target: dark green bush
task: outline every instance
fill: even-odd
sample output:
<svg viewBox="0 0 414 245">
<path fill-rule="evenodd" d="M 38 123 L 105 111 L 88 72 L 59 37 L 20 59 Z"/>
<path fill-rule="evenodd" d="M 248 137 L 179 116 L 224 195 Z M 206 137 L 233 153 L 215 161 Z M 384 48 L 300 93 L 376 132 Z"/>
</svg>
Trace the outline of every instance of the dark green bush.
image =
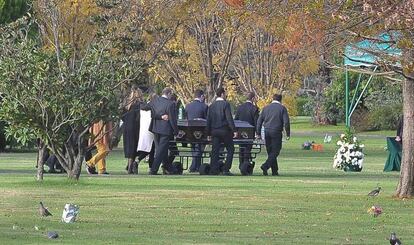
<svg viewBox="0 0 414 245">
<path fill-rule="evenodd" d="M 300 96 L 296 98 L 297 114 L 299 116 L 311 116 L 312 114 L 312 110 L 308 110 L 311 98 L 308 96 Z"/>
<path fill-rule="evenodd" d="M 369 128 L 368 126 L 367 130 L 392 130 L 396 129 L 398 121 L 402 114 L 402 106 L 399 104 L 396 104 L 392 105 L 387 105 L 378 107 L 370 111 L 370 112 L 368 116 L 368 122 Z"/>
</svg>

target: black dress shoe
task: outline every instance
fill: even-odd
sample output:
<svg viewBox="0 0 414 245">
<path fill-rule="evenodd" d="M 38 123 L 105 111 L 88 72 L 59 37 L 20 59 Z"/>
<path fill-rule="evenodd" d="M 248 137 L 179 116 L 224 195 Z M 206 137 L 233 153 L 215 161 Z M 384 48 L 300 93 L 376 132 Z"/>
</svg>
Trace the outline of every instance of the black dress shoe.
<svg viewBox="0 0 414 245">
<path fill-rule="evenodd" d="M 279 176 L 278 172 L 274 172 L 273 174 L 272 172 L 272 176 Z"/>
<path fill-rule="evenodd" d="M 138 173 L 138 164 L 135 160 L 132 164 L 132 172 L 131 170 L 132 174 L 133 174 L 137 175 Z"/>
<path fill-rule="evenodd" d="M 219 172 L 211 172 L 211 171 L 207 174 L 210 175 L 219 175 Z"/>
<path fill-rule="evenodd" d="M 85 163 L 86 170 L 89 175 L 96 174 L 97 174 L 96 168 L 94 167 L 92 167 Z"/>
<path fill-rule="evenodd" d="M 47 173 L 56 173 L 58 172 L 54 169 L 49 169 Z"/>
<path fill-rule="evenodd" d="M 152 175 L 160 175 L 156 172 L 149 171 L 149 173 L 147 174 Z"/>
<path fill-rule="evenodd" d="M 263 165 L 260 167 L 263 172 L 264 177 L 265 176 L 268 176 L 267 168 L 266 170 Z"/>
</svg>

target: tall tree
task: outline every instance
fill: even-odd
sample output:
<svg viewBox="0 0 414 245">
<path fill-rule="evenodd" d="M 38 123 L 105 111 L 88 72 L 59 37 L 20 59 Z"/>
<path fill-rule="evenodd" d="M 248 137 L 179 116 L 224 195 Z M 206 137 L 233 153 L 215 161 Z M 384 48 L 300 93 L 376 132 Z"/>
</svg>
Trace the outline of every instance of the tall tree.
<svg viewBox="0 0 414 245">
<path fill-rule="evenodd" d="M 143 1 L 120 2 L 116 1 L 97 1 L 39 0 L 35 6 L 34 18 L 25 17 L 3 28 L 0 40 L 0 79 L 5 82 L 0 84 L 0 91 L 4 104 L 0 113 L 14 128 L 31 128 L 39 139 L 51 149 L 67 172 L 69 178 L 78 179 L 84 155 L 88 148 L 86 144 L 90 136 L 88 132 L 90 127 L 94 122 L 115 120 L 119 117 L 118 110 L 122 89 L 132 82 L 139 82 L 142 75 L 152 62 L 175 30 L 155 23 L 147 25 L 147 20 L 153 15 L 160 16 L 164 9 L 174 10 L 182 2 L 158 1 L 147 4 Z M 40 35 L 33 37 L 26 35 L 31 30 L 40 30 Z"/>
<path fill-rule="evenodd" d="M 168 85 L 174 88 L 185 103 L 189 102 L 192 98 L 194 90 L 201 87 L 205 88 L 208 101 L 213 100 L 215 96 L 214 92 L 218 87 L 224 86 L 225 81 L 228 77 L 228 71 L 231 59 L 234 51 L 236 39 L 239 33 L 243 20 L 241 17 L 242 11 L 235 11 L 231 9 L 221 1 L 210 1 L 202 0 L 200 1 L 193 1 L 187 5 L 187 13 L 174 38 L 167 44 L 158 61 L 158 65 L 152 71 L 158 78 L 162 80 Z"/>
<path fill-rule="evenodd" d="M 302 77 L 316 72 L 318 68 L 318 56 L 317 43 L 313 40 L 319 40 L 316 36 L 310 34 L 305 30 L 315 30 L 315 23 L 307 13 L 291 13 L 288 18 L 280 12 L 281 8 L 288 12 L 289 6 L 278 6 L 273 8 L 273 14 L 266 13 L 266 17 L 253 14 L 249 21 L 249 24 L 238 40 L 236 52 L 236 57 L 231 65 L 236 75 L 239 85 L 240 91 L 255 91 L 259 98 L 259 107 L 263 106 L 271 100 L 273 94 L 277 92 L 286 94 L 286 101 L 291 114 L 295 114 L 296 104 L 295 106 L 294 99 L 301 84 Z M 271 23 L 280 23 L 276 27 Z M 272 11 L 268 7 L 267 11 Z"/>
<path fill-rule="evenodd" d="M 384 1 L 366 0 L 362 1 L 346 1 L 342 3 L 333 3 L 330 10 L 326 14 L 333 17 L 332 22 L 333 24 L 331 33 L 335 35 L 336 43 L 344 44 L 361 40 L 368 40 L 377 44 L 361 50 L 376 57 L 376 60 L 372 63 L 382 68 L 382 75 L 389 77 L 393 74 L 397 74 L 402 77 L 404 126 L 402 163 L 400 179 L 396 192 L 396 196 L 401 198 L 414 196 L 414 153 L 412 150 L 414 147 L 414 125 L 412 121 L 414 113 L 414 32 L 412 27 L 414 23 L 414 2 L 411 0 L 403 0 L 399 1 L 389 0 Z M 401 51 L 401 55 L 391 54 L 385 50 L 377 49 L 378 45 L 386 45 L 390 48 L 399 48 Z M 387 40 L 380 37 L 387 34 Z"/>
<path fill-rule="evenodd" d="M 28 7 L 27 0 L 0 0 L 0 25 L 3 24 L 13 21 L 25 14 L 28 9 Z M 7 142 L 6 137 L 6 122 L 0 120 L 0 152 L 4 150 L 6 146 Z M 0 101 L 0 106 L 1 104 L 1 99 Z"/>
</svg>

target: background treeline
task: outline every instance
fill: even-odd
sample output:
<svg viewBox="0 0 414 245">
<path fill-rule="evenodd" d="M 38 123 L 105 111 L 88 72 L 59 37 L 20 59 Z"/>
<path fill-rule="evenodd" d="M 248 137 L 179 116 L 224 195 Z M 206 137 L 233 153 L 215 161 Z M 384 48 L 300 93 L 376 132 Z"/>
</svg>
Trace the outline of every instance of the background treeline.
<svg viewBox="0 0 414 245">
<path fill-rule="evenodd" d="M 202 87 L 207 93 L 208 102 L 213 101 L 215 89 L 222 86 L 227 89 L 229 99 L 234 106 L 244 100 L 243 94 L 248 91 L 255 91 L 259 97 L 258 106 L 262 107 L 271 100 L 271 96 L 277 92 L 282 93 L 290 114 L 311 116 L 316 124 L 336 124 L 344 121 L 344 76 L 342 71 L 332 68 L 343 63 L 341 54 L 345 45 L 340 36 L 331 34 L 336 27 L 342 25 L 340 16 L 330 13 L 341 6 L 310 1 L 285 2 L 276 4 L 269 1 L 215 1 L 159 0 L 155 1 L 73 0 L 0 0 L 0 25 L 12 32 L 26 24 L 21 23 L 11 28 L 9 24 L 29 11 L 31 15 L 31 38 L 20 43 L 27 46 L 25 50 L 18 46 L 16 53 L 34 63 L 44 64 L 47 69 L 50 62 L 65 62 L 59 70 L 49 70 L 49 76 L 45 76 L 39 68 L 26 66 L 32 73 L 37 75 L 42 86 L 49 84 L 51 89 L 59 86 L 56 79 L 69 78 L 80 81 L 88 80 L 93 75 L 101 80 L 101 85 L 85 86 L 80 82 L 72 97 L 82 93 L 87 97 L 78 99 L 77 103 L 92 103 L 91 98 L 99 95 L 111 100 L 109 109 L 120 103 L 130 84 L 136 83 L 148 93 L 157 92 L 164 86 L 172 86 L 184 104 L 190 101 L 194 90 Z M 364 95 L 354 114 L 352 122 L 359 130 L 393 129 L 401 113 L 401 85 L 397 82 L 391 82 L 383 78 L 376 77 Z M 0 151 L 6 144 L 5 134 L 20 144 L 31 143 L 39 132 L 22 129 L 22 125 L 29 128 L 28 122 L 10 125 L 11 118 L 0 124 Z M 106 50 L 109 44 L 111 49 L 107 50 L 111 57 L 105 57 L 112 68 L 119 65 L 124 73 L 110 74 L 97 72 L 102 68 L 92 65 L 101 61 L 99 57 L 85 56 L 99 50 Z M 68 105 L 67 116 L 81 115 L 78 104 L 69 104 L 60 101 L 62 107 Z M 29 47 L 43 54 L 38 57 L 30 57 Z M 357 74 L 352 74 L 351 96 L 355 87 Z M 9 36 L 4 35 L 2 46 L 11 45 Z M 102 114 L 106 117 L 116 117 L 117 110 Z M 346 5 L 346 10 L 359 11 L 358 6 Z M 115 75 L 113 84 L 105 79 Z M 57 99 L 49 102 L 45 97 L 45 103 L 57 103 Z M 116 90 L 108 90 L 109 86 L 116 86 Z M 37 126 L 45 122 L 40 117 Z M 91 67 L 88 71 L 84 70 L 86 65 Z M 29 118 L 20 117 L 21 122 Z M 91 74 L 96 69 L 97 73 Z"/>
</svg>

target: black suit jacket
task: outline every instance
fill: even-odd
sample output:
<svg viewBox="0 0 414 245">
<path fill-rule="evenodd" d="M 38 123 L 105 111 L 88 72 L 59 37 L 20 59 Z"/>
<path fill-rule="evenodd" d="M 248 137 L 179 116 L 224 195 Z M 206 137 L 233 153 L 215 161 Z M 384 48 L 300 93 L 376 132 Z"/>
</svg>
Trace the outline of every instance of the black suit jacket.
<svg viewBox="0 0 414 245">
<path fill-rule="evenodd" d="M 238 107 L 236 112 L 235 119 L 236 120 L 246 121 L 247 122 L 256 128 L 257 122 L 259 115 L 259 108 L 250 102 L 245 102 Z"/>
<path fill-rule="evenodd" d="M 151 102 L 153 117 L 152 122 L 150 126 L 150 131 L 154 133 L 165 135 L 177 135 L 178 131 L 177 122 L 177 117 L 176 106 L 174 102 L 166 98 L 162 97 L 158 97 L 153 101 Z M 161 120 L 161 116 L 167 114 L 170 120 Z"/>
<path fill-rule="evenodd" d="M 186 105 L 185 110 L 187 117 L 187 119 L 192 120 L 198 118 L 206 119 L 207 117 L 208 106 L 204 103 L 198 100 L 195 100 L 190 103 Z"/>
<path fill-rule="evenodd" d="M 284 127 L 286 131 L 287 137 L 290 137 L 290 123 L 288 113 L 286 108 L 282 104 L 278 103 L 271 103 L 263 108 L 258 120 L 256 130 L 259 136 L 261 132 L 262 125 L 264 126 L 265 130 L 282 132 Z"/>
<path fill-rule="evenodd" d="M 207 127 L 206 127 L 208 134 L 210 134 L 212 129 L 216 129 L 226 127 L 231 131 L 234 132 L 236 129 L 233 118 L 232 117 L 231 108 L 230 104 L 226 101 L 222 100 L 217 100 L 211 104 L 208 110 L 207 121 Z"/>
</svg>

